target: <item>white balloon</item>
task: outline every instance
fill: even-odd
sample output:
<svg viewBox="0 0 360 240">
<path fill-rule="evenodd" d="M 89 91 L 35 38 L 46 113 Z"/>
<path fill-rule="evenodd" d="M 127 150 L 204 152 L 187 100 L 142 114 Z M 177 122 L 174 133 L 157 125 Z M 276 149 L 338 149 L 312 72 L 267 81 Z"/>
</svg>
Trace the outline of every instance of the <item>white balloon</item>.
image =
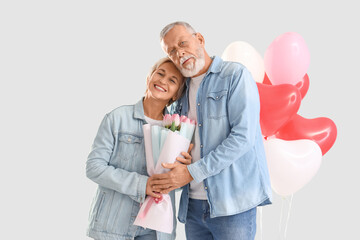
<svg viewBox="0 0 360 240">
<path fill-rule="evenodd" d="M 316 174 L 320 167 L 322 158 L 322 153 L 320 147 L 314 141 L 305 139 L 300 140 L 288 141 L 273 138 L 275 139 L 264 140 L 264 144 L 270 176 L 272 188 L 278 194 L 282 196 L 287 196 L 296 192 L 309 182 Z"/>
<path fill-rule="evenodd" d="M 242 41 L 236 41 L 227 46 L 222 55 L 222 60 L 229 61 L 238 62 L 242 64 L 247 67 L 256 82 L 262 83 L 264 78 L 265 72 L 264 63 L 263 59 L 256 49 L 246 42 Z"/>
</svg>

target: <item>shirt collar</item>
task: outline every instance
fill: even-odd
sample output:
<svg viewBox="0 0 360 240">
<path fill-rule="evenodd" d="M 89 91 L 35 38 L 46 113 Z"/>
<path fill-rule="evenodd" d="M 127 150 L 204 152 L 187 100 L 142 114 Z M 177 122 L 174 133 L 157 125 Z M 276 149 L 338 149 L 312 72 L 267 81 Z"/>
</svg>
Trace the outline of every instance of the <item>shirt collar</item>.
<svg viewBox="0 0 360 240">
<path fill-rule="evenodd" d="M 210 72 L 212 73 L 216 73 L 221 72 L 223 60 L 219 57 L 218 56 L 214 56 L 210 58 L 213 60 L 209 68 L 206 73 L 205 78 Z M 186 85 L 188 88 L 191 79 L 189 76 L 186 80 Z"/>
<path fill-rule="evenodd" d="M 216 73 L 221 72 L 223 60 L 219 57 L 215 56 L 213 57 L 211 57 L 213 61 L 212 62 L 207 72 L 207 75 L 209 72 Z"/>
</svg>

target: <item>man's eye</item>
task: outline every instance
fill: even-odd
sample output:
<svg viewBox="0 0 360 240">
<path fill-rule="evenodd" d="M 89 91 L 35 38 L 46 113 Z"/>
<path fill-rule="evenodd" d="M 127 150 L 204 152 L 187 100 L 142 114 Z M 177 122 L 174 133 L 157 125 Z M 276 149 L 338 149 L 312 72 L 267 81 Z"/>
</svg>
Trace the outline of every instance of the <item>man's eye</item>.
<svg viewBox="0 0 360 240">
<path fill-rule="evenodd" d="M 169 54 L 170 56 L 175 54 L 175 49 L 174 49 L 170 51 Z"/>
<path fill-rule="evenodd" d="M 186 42 L 185 41 L 181 41 L 183 42 L 180 42 L 180 46 L 184 46 Z"/>
</svg>

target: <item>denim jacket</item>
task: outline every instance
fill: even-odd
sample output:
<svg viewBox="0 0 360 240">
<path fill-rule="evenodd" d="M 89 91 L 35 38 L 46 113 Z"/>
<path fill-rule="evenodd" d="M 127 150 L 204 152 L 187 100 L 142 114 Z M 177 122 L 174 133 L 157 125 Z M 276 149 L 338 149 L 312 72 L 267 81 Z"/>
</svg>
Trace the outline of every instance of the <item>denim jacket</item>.
<svg viewBox="0 0 360 240">
<path fill-rule="evenodd" d="M 145 123 L 142 99 L 134 105 L 122 106 L 114 110 L 107 114 L 102 121 L 86 163 L 86 176 L 99 185 L 91 207 L 89 218 L 89 226 L 87 231 L 87 235 L 95 239 L 121 240 L 133 239 L 139 226 L 132 225 L 138 213 L 140 207 L 140 203 L 144 202 L 146 195 L 146 185 L 148 177 L 146 166 L 143 132 L 142 126 Z M 174 215 L 174 230 L 172 234 L 157 232 L 157 240 L 170 240 L 175 239 L 176 219 Z M 172 201 L 173 208 L 175 214 L 175 201 L 174 190 L 170 194 Z"/>
<path fill-rule="evenodd" d="M 259 97 L 256 84 L 248 70 L 241 63 L 227 62 L 218 57 L 214 57 L 212 63 L 199 87 L 196 100 L 197 109 L 197 117 L 200 139 L 200 147 L 201 159 L 187 167 L 194 180 L 198 182 L 203 181 L 210 207 L 210 217 L 226 216 L 240 213 L 260 205 L 270 204 L 272 193 L 259 120 L 260 108 Z M 185 185 L 183 189 L 179 209 L 178 220 L 185 223 L 187 214 L 189 185 Z M 188 100 L 189 88 L 186 93 L 171 110 L 183 115 L 188 115 Z M 185 82 L 189 85 L 190 78 Z"/>
</svg>

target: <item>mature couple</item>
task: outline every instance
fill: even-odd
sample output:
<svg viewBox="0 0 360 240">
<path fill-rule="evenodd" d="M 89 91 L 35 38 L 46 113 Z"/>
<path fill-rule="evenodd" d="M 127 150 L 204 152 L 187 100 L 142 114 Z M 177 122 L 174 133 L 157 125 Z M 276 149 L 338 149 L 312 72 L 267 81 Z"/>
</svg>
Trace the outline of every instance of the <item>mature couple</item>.
<svg viewBox="0 0 360 240">
<path fill-rule="evenodd" d="M 169 193 L 174 204 L 174 190 L 183 187 L 178 215 L 179 222 L 185 223 L 186 238 L 190 240 L 203 240 L 254 239 L 256 231 L 256 207 L 271 203 L 271 189 L 259 121 L 259 98 L 256 84 L 248 70 L 242 64 L 222 61 L 219 57 L 210 57 L 205 50 L 205 39 L 186 22 L 176 22 L 166 26 L 160 33 L 161 46 L 168 57 L 159 60 L 152 68 L 147 78 L 147 89 L 144 97 L 134 105 L 120 107 L 107 114 L 102 121 L 87 161 L 86 170 L 87 176 L 99 185 L 90 213 L 90 223 L 87 235 L 95 239 L 142 239 L 175 239 L 175 226 L 172 235 L 133 225 L 141 204 L 147 195 L 159 198 L 159 193 Z M 177 113 L 196 120 L 197 124 L 190 153 L 182 153 L 183 157 L 177 158 L 178 162 L 164 166 L 170 169 L 169 173 L 147 176 L 142 125 L 146 123 L 161 125 L 161 121 L 167 110 L 167 106 L 171 106 L 171 113 Z"/>
</svg>

